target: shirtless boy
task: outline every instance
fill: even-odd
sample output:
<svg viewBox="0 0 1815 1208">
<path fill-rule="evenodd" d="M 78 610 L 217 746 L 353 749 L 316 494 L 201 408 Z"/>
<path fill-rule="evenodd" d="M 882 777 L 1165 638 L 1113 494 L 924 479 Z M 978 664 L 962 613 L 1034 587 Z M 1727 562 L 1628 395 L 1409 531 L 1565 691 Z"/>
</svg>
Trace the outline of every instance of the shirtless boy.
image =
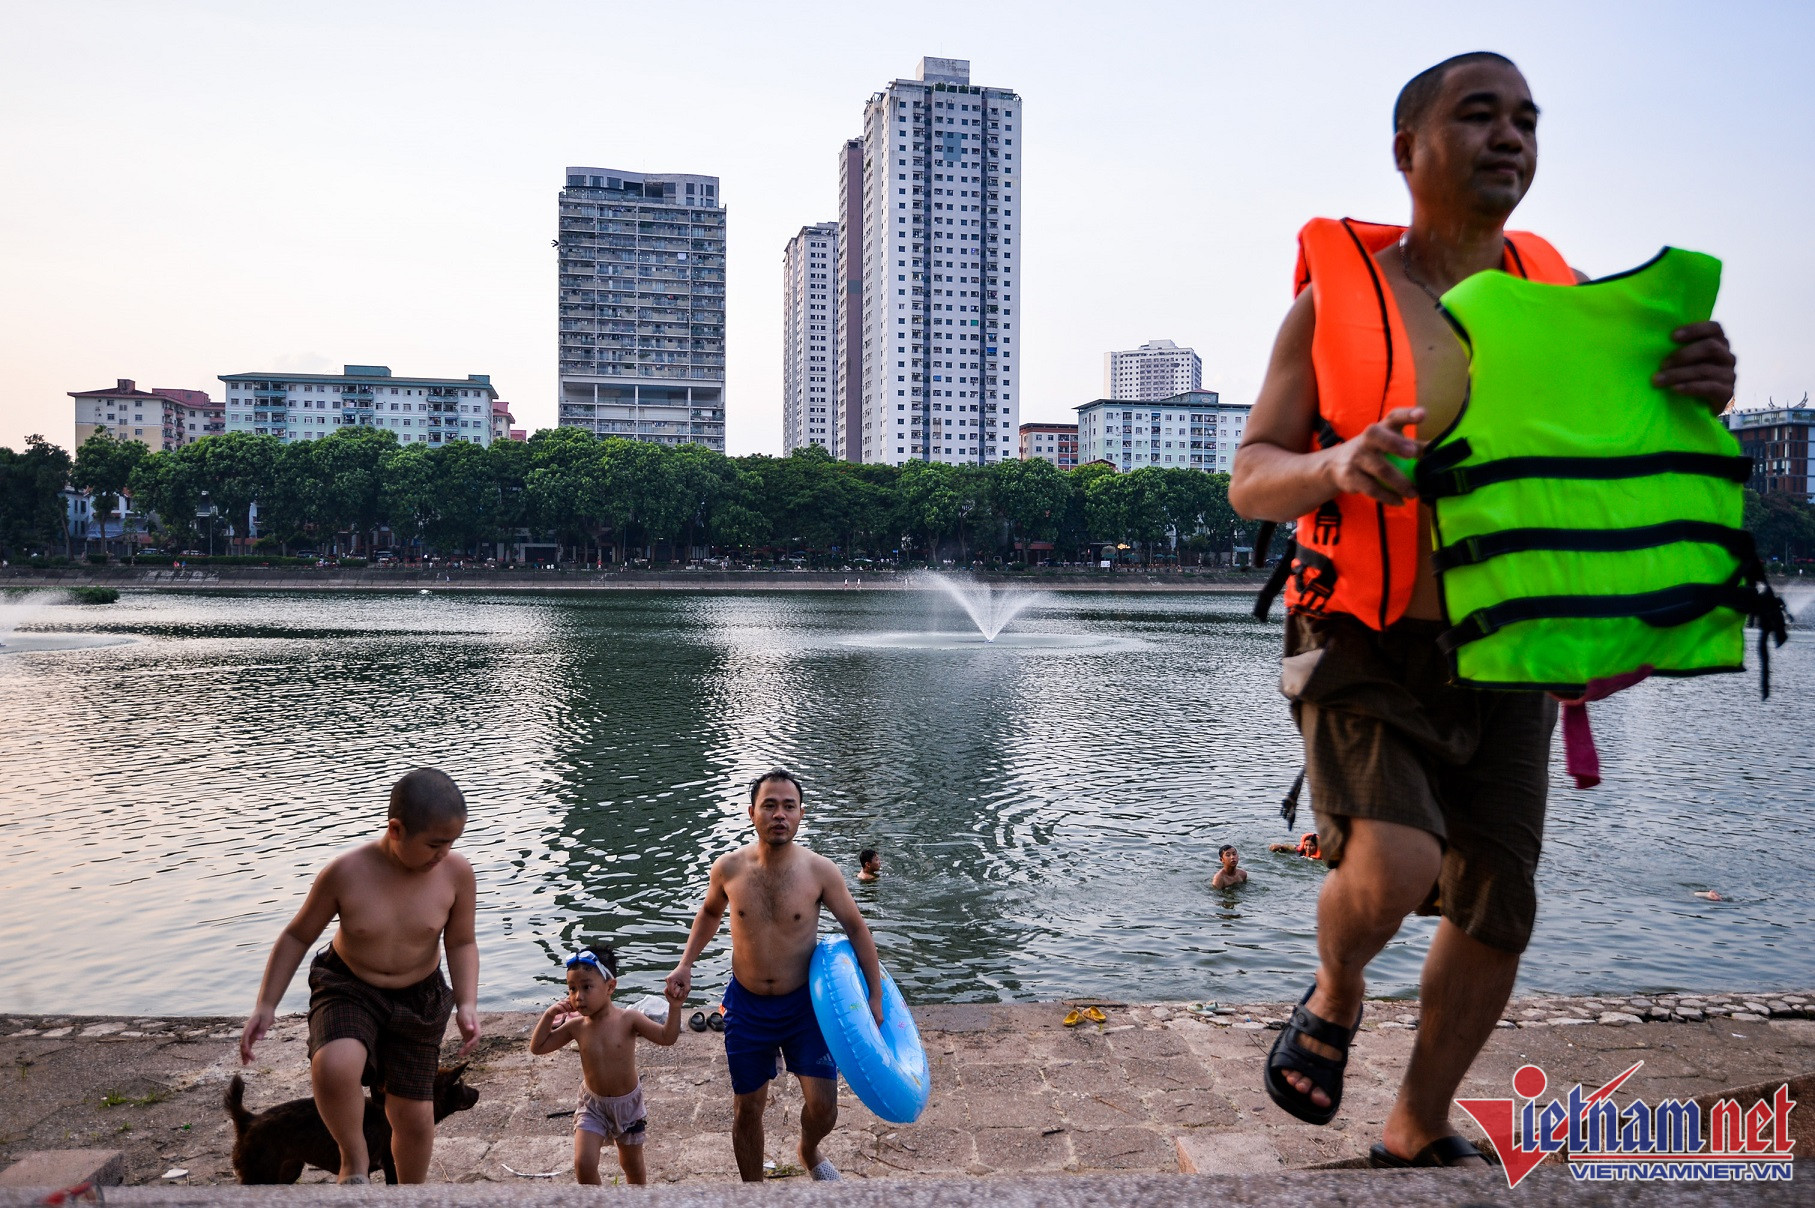
<svg viewBox="0 0 1815 1208">
<path fill-rule="evenodd" d="M 1318 902 L 1318 977 L 1274 1046 L 1265 1076 L 1269 1093 L 1287 1112 L 1313 1123 L 1328 1123 L 1339 1107 L 1347 1050 L 1361 1013 L 1367 967 L 1414 909 L 1441 911 L 1422 972 L 1423 1016 L 1399 1093 L 1370 1158 L 1374 1165 L 1479 1165 L 1484 1159 L 1449 1123 L 1454 1092 L 1501 1016 L 1533 926 L 1555 704 L 1542 694 L 1451 687 L 1437 638 L 1444 628 L 1424 504 L 1417 507 L 1417 535 L 1390 558 L 1387 511 L 1417 498 L 1414 484 L 1390 458 L 1411 459 L 1457 417 L 1467 396 L 1469 356 L 1436 304 L 1440 294 L 1475 272 L 1498 269 L 1530 276 L 1538 262 L 1522 256 L 1505 226 L 1537 169 L 1538 108 L 1520 70 L 1501 55 L 1478 51 L 1446 60 L 1407 82 L 1395 107 L 1392 155 L 1412 197 L 1409 225 L 1377 238 L 1346 222 L 1311 234 L 1332 275 L 1300 292 L 1284 321 L 1232 471 L 1230 502 L 1244 517 L 1301 524 L 1301 537 L 1329 552 L 1300 553 L 1296 604 L 1287 622 L 1285 690 L 1299 726 L 1327 876 Z M 1733 395 L 1736 362 L 1718 322 L 1679 328 L 1653 383 L 1720 409 Z M 1412 405 L 1386 409 L 1378 377 L 1412 387 Z M 1389 575 L 1413 586 L 1401 618 L 1390 617 Z M 1338 544 L 1344 510 L 1357 521 Z"/>
<path fill-rule="evenodd" d="M 1239 868 L 1239 851 L 1233 844 L 1224 844 L 1219 850 L 1220 869 L 1213 876 L 1211 884 L 1213 888 L 1229 888 L 1245 883 L 1248 879 L 1247 870 Z"/>
<path fill-rule="evenodd" d="M 280 935 L 267 962 L 258 1001 L 241 1034 L 240 1055 L 246 1065 L 274 1021 L 275 1011 L 304 955 L 332 919 L 340 920 L 334 939 L 317 953 L 310 970 L 309 1048 L 313 1094 L 320 1116 L 341 1150 L 341 1183 L 365 1183 L 370 1166 L 363 1125 L 365 1102 L 361 1075 L 371 1066 L 374 1087 L 383 1090 L 399 1182 L 421 1183 L 427 1175 L 434 1138 L 433 1092 L 440 1047 L 451 1012 L 464 1040 L 461 1057 L 470 1052 L 479 1038 L 476 999 L 478 956 L 474 927 L 475 881 L 471 865 L 451 849 L 466 825 L 465 799 L 450 777 L 436 769 L 418 768 L 404 775 L 391 789 L 387 828 L 381 838 L 334 858 L 317 876 L 300 910 Z M 452 989 L 441 974 L 438 948 L 445 946 Z"/>
<path fill-rule="evenodd" d="M 669 990 L 666 1022 L 659 1025 L 640 1011 L 615 1007 L 611 999 L 617 983 L 616 955 L 608 945 L 593 944 L 576 952 L 565 961 L 569 994 L 544 1012 L 532 1032 L 530 1047 L 533 1055 L 553 1053 L 572 1041 L 579 1047 L 582 1072 L 581 1100 L 575 1113 L 574 1158 L 576 1182 L 600 1186 L 599 1157 L 604 1140 L 615 1141 L 621 1170 L 630 1185 L 645 1185 L 647 1180 L 643 1146 L 648 1137 L 645 1104 L 636 1062 L 636 1039 L 640 1037 L 667 1048 L 678 1039 L 683 998 Z"/>
<path fill-rule="evenodd" d="M 807 983 L 821 905 L 839 921 L 849 939 L 869 989 L 869 1007 L 879 1026 L 882 1020 L 881 971 L 873 939 L 836 864 L 793 843 L 803 817 L 801 786 L 792 773 L 777 767 L 751 782 L 749 813 L 757 840 L 714 861 L 704 902 L 696 916 L 684 954 L 665 984 L 669 999 L 684 999 L 691 988 L 693 964 L 730 910 L 733 977 L 724 995 L 726 1052 L 735 1097 L 733 1146 L 741 1177 L 748 1183 L 763 1180 L 764 1141 L 763 1122 L 768 1083 L 777 1076 L 775 1056 L 779 1049 L 802 1089 L 800 1162 L 815 1181 L 836 1180 L 841 1176 L 817 1148 L 837 1122 L 837 1069 L 817 1022 Z"/>
</svg>

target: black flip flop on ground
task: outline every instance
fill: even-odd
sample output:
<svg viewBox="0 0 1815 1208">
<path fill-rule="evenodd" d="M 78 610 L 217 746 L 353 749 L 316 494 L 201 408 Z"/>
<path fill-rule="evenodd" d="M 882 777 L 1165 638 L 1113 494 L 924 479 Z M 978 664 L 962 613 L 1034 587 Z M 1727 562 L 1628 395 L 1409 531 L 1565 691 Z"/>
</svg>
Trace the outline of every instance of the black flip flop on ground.
<svg viewBox="0 0 1815 1208">
<path fill-rule="evenodd" d="M 1303 997 L 1272 1047 L 1265 1070 L 1265 1088 L 1275 1104 L 1296 1118 L 1315 1125 L 1325 1125 L 1334 1118 L 1340 1107 L 1349 1046 L 1361 1021 L 1362 1008 L 1358 1008 L 1354 1023 L 1346 1029 L 1312 1014 L 1305 1005 L 1317 988 L 1314 982 Z M 1307 1093 L 1300 1093 L 1283 1077 L 1285 1069 L 1302 1073 L 1331 1099 L 1328 1107 L 1318 1108 Z M 1302 1035 L 1336 1049 L 1340 1058 L 1329 1058 L 1304 1048 L 1297 1040 Z"/>
<path fill-rule="evenodd" d="M 1377 1169 L 1389 1169 L 1456 1166 L 1471 1159 L 1487 1159 L 1471 1142 L 1459 1135 L 1451 1134 L 1430 1143 L 1409 1160 L 1394 1155 L 1380 1142 L 1372 1146 L 1368 1157 L 1369 1167 Z"/>
<path fill-rule="evenodd" d="M 700 1011 L 694 1011 L 689 1020 L 689 1029 L 697 1033 L 707 1031 L 707 1021 L 704 1013 Z"/>
<path fill-rule="evenodd" d="M 715 1011 L 707 1017 L 707 1025 L 713 1032 L 723 1032 L 725 1027 L 723 1012 Z"/>
</svg>

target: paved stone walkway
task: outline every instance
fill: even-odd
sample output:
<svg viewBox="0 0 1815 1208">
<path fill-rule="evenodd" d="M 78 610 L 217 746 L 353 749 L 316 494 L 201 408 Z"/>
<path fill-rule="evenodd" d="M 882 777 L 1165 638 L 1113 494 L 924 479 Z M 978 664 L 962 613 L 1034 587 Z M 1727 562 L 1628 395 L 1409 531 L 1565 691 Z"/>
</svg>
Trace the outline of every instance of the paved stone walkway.
<svg viewBox="0 0 1815 1208">
<path fill-rule="evenodd" d="M 917 1124 L 899 1127 L 876 1119 L 841 1087 L 841 1123 L 824 1150 L 850 1177 L 887 1178 L 1092 1173 L 1262 1173 L 1358 1160 L 1376 1138 L 1412 1043 L 1418 1008 L 1410 1002 L 1374 1002 L 1354 1048 L 1343 1114 L 1327 1129 L 1304 1126 L 1274 1108 L 1261 1088 L 1260 1070 L 1286 1006 L 1271 1004 L 1200 1012 L 1183 1005 L 1107 1006 L 1108 1024 L 1063 1028 L 1063 1005 L 934 1006 L 917 1011 L 936 1081 L 932 1103 Z M 125 1150 L 129 1181 L 195 1183 L 230 1182 L 231 1129 L 220 1107 L 220 1093 L 236 1068 L 237 1020 L 0 1018 L 0 1166 L 27 1150 L 100 1146 Z M 1815 1072 L 1815 994 L 1661 999 L 1550 999 L 1517 1001 L 1471 1073 L 1464 1094 L 1506 1096 L 1513 1070 L 1530 1060 L 1546 1068 L 1556 1089 L 1578 1080 L 1592 1087 L 1643 1059 L 1644 1067 L 1623 1089 L 1652 1101 L 1664 1095 L 1685 1097 Z M 443 1122 L 430 1178 L 444 1182 L 498 1181 L 532 1186 L 571 1181 L 571 1111 L 580 1074 L 572 1051 L 538 1059 L 528 1054 L 529 1014 L 485 1015 L 484 1037 L 467 1080 L 481 1091 L 478 1106 Z M 656 1182 L 732 1181 L 736 1175 L 728 1138 L 731 1103 L 719 1036 L 686 1032 L 674 1049 L 641 1052 L 650 1123 L 647 1163 Z M 255 1110 L 308 1092 L 304 1021 L 286 1016 L 262 1045 L 248 1077 L 247 1103 Z M 769 1154 L 779 1167 L 792 1165 L 799 1098 L 791 1083 L 779 1083 L 769 1111 Z"/>
</svg>

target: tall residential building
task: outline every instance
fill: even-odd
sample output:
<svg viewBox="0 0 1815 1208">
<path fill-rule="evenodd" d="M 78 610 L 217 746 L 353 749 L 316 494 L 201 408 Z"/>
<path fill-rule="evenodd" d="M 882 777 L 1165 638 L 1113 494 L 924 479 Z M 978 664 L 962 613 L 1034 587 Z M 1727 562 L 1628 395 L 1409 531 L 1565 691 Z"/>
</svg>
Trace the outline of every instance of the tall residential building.
<svg viewBox="0 0 1815 1208">
<path fill-rule="evenodd" d="M 838 347 L 836 398 L 834 417 L 834 456 L 844 461 L 862 461 L 864 342 L 854 336 L 863 330 L 864 220 L 864 139 L 847 139 L 839 153 L 839 227 L 836 332 Z"/>
<path fill-rule="evenodd" d="M 720 203 L 718 177 L 634 172 L 592 167 L 569 167 L 559 199 L 559 376 L 558 425 L 584 428 L 596 434 L 674 445 L 694 443 L 725 451 L 725 382 L 726 214 Z"/>
<path fill-rule="evenodd" d="M 1202 389 L 1202 361 L 1191 348 L 1178 346 L 1171 340 L 1158 339 L 1146 342 L 1138 349 L 1105 353 L 1105 397 L 1116 400 L 1158 400 Z"/>
<path fill-rule="evenodd" d="M 205 391 L 177 388 L 155 388 L 149 391 L 139 390 L 132 379 L 117 379 L 115 388 L 68 393 L 74 401 L 75 443 L 76 449 L 100 428 L 106 428 L 117 437 L 135 440 L 166 452 L 225 430 L 223 404 L 210 398 Z"/>
<path fill-rule="evenodd" d="M 1761 494 L 1786 494 L 1800 501 L 1815 503 L 1815 485 L 1810 472 L 1811 433 L 1815 431 L 1815 413 L 1806 396 L 1795 406 L 1727 410 L 1722 418 L 1741 443 L 1745 455 L 1753 459 L 1752 476 L 1747 485 Z"/>
<path fill-rule="evenodd" d="M 1222 403 L 1216 392 L 1199 390 L 1151 401 L 1099 399 L 1079 407 L 1079 464 L 1104 461 L 1124 472 L 1148 466 L 1196 469 L 1228 473 L 1235 448 L 1239 445 L 1250 409 L 1248 404 Z"/>
<path fill-rule="evenodd" d="M 923 58 L 915 80 L 898 79 L 867 102 L 862 140 L 861 222 L 842 236 L 857 252 L 847 279 L 860 281 L 861 303 L 856 331 L 841 309 L 840 345 L 861 351 L 856 417 L 843 442 L 861 461 L 900 464 L 910 460 L 987 464 L 1015 456 L 1019 353 L 1015 298 L 1018 291 L 1021 100 L 1011 89 L 971 85 L 968 60 Z M 840 194 L 849 199 L 856 172 L 846 166 Z"/>
<path fill-rule="evenodd" d="M 838 269 L 838 222 L 832 221 L 804 227 L 787 244 L 784 255 L 783 454 L 811 445 L 833 450 L 835 436 L 832 412 L 836 406 L 837 358 L 834 275 Z"/>
<path fill-rule="evenodd" d="M 1039 459 L 1047 461 L 1063 469 L 1072 469 L 1078 465 L 1078 437 L 1079 429 L 1078 424 L 1024 423 L 1019 426 L 1019 456 L 1021 460 Z"/>
<path fill-rule="evenodd" d="M 366 426 L 392 430 L 400 442 L 439 445 L 462 442 L 490 445 L 493 430 L 492 405 L 498 396 L 487 375 L 475 374 L 462 379 L 394 375 L 386 366 L 347 365 L 340 375 L 255 372 L 219 375 L 227 390 L 226 430 L 276 436 L 287 443 L 324 437 L 343 427 Z"/>
</svg>

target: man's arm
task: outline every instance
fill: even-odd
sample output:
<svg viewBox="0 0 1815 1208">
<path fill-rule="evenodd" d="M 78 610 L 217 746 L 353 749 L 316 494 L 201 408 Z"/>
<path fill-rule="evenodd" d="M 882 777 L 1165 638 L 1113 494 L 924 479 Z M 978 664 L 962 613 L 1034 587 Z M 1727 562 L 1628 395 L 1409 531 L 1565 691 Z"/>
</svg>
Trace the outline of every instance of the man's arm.
<svg viewBox="0 0 1815 1208">
<path fill-rule="evenodd" d="M 1390 505 L 1414 496 L 1412 484 L 1385 455 L 1414 458 L 1422 451 L 1422 443 L 1403 435 L 1403 429 L 1424 419 L 1423 408 L 1398 408 L 1355 436 L 1328 449 L 1314 449 L 1312 437 L 1318 414 L 1318 396 L 1311 349 L 1316 318 L 1310 289 L 1299 294 L 1282 325 L 1232 469 L 1229 500 L 1238 513 L 1247 518 L 1289 523 L 1342 492 L 1361 494 Z"/>
<path fill-rule="evenodd" d="M 878 955 L 872 935 L 842 875 L 834 864 L 822 858 L 821 877 L 822 900 L 844 930 L 866 980 L 871 1013 L 880 1028 L 883 1019 L 882 976 Z"/>
<path fill-rule="evenodd" d="M 276 1008 L 307 951 L 338 912 L 337 888 L 340 857 L 322 869 L 313 882 L 301 908 L 280 934 L 269 956 L 254 1009 L 243 1028 L 240 1046 L 241 1064 L 250 1064 L 253 1058 L 253 1048 L 265 1035 L 274 1021 Z"/>
<path fill-rule="evenodd" d="M 470 863 L 458 855 L 449 855 L 449 862 L 458 859 L 456 897 L 443 938 L 455 1002 L 455 1020 L 464 1041 L 458 1055 L 463 1058 L 470 1054 L 478 1042 L 480 1031 L 476 1010 L 476 1001 L 479 960 L 475 929 L 476 881 Z"/>
<path fill-rule="evenodd" d="M 707 894 L 692 924 L 686 949 L 676 967 L 665 980 L 665 995 L 684 1001 L 691 990 L 692 966 L 699 955 L 717 932 L 728 904 L 728 897 L 723 884 L 723 867 L 726 857 L 721 857 L 711 866 Z"/>
</svg>

